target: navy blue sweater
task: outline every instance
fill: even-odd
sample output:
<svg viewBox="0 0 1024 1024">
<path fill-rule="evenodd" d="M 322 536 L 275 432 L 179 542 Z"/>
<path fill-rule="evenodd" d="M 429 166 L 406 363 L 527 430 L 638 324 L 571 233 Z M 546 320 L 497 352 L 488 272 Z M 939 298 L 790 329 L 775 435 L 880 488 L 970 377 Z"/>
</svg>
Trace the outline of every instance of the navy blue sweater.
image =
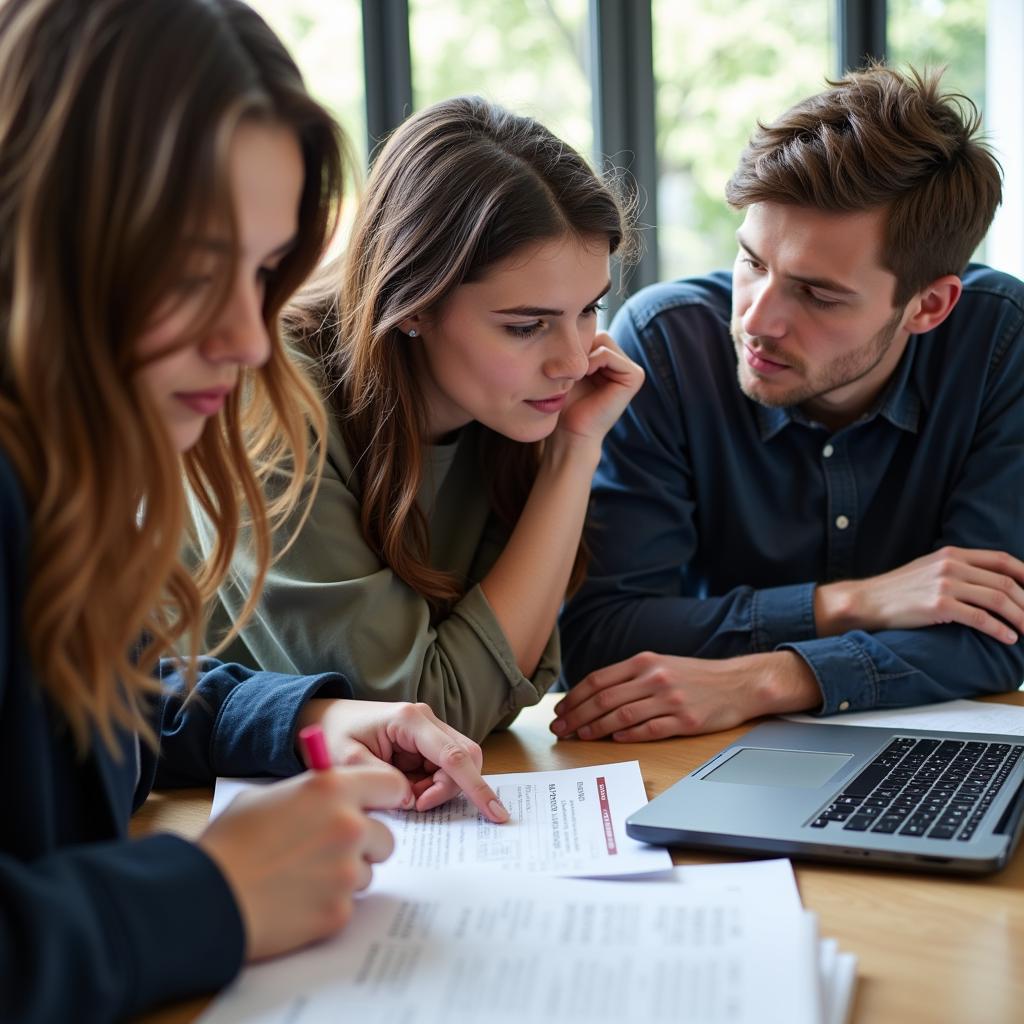
<svg viewBox="0 0 1024 1024">
<path fill-rule="evenodd" d="M 88 757 L 79 757 L 58 711 L 39 687 L 29 663 L 22 621 L 29 543 L 29 521 L 22 488 L 9 463 L 0 455 L 0 1022 L 96 1022 L 122 1019 L 162 1002 L 214 990 L 228 982 L 241 966 L 244 942 L 242 920 L 229 886 L 214 862 L 195 845 L 171 834 L 127 839 L 127 820 L 155 785 L 209 785 L 217 775 L 291 775 L 300 769 L 293 740 L 296 715 L 309 696 L 349 696 L 352 690 L 342 676 L 288 677 L 205 660 L 197 699 L 184 703 L 172 663 L 161 666 L 166 694 L 153 706 L 153 724 L 161 739 L 159 757 L 129 734 L 121 735 L 119 760 L 97 739 Z"/>
</svg>

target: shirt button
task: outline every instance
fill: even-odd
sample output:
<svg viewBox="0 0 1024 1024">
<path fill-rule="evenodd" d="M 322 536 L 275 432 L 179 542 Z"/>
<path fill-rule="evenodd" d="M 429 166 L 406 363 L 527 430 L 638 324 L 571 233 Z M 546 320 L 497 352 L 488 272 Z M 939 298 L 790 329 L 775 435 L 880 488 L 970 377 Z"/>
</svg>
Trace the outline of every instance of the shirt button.
<svg viewBox="0 0 1024 1024">
<path fill-rule="evenodd" d="M 848 517 L 844 515 L 838 515 L 835 520 L 835 526 L 840 530 L 844 530 L 848 528 L 850 521 Z"/>
<path fill-rule="evenodd" d="M 832 444 L 826 444 L 822 450 L 822 455 L 826 458 L 830 458 L 834 453 L 834 448 Z"/>
<path fill-rule="evenodd" d="M 838 704 L 838 710 L 843 711 L 847 711 L 850 707 L 850 703 L 848 700 L 844 700 Z"/>
</svg>

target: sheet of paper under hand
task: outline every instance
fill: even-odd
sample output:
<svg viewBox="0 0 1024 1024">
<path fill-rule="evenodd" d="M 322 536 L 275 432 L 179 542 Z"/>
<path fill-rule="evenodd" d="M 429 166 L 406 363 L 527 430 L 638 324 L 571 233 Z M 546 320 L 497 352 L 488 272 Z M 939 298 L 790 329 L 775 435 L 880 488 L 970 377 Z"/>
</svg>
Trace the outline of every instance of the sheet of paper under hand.
<svg viewBox="0 0 1024 1024">
<path fill-rule="evenodd" d="M 395 853 L 377 872 L 398 869 L 484 868 L 504 872 L 608 877 L 670 870 L 672 862 L 667 850 L 635 841 L 625 834 L 625 818 L 647 802 L 638 761 L 545 772 L 527 772 L 485 776 L 510 812 L 511 820 L 500 826 L 487 822 L 463 796 L 431 811 L 378 813 L 396 835 Z M 219 813 L 250 781 L 220 779 L 217 784 L 212 815 Z"/>
</svg>

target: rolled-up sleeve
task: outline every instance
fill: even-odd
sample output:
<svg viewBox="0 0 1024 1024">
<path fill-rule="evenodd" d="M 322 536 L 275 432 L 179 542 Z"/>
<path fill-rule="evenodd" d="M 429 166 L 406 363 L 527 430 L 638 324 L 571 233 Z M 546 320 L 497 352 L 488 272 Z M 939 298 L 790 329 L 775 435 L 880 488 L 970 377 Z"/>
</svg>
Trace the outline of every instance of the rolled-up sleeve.
<svg viewBox="0 0 1024 1024">
<path fill-rule="evenodd" d="M 302 708 L 311 697 L 343 698 L 352 696 L 352 689 L 346 678 L 336 673 L 322 673 L 309 676 L 283 675 L 200 658 L 196 686 L 190 693 L 186 688 L 179 661 L 165 658 L 160 667 L 165 689 L 159 715 L 160 747 L 153 784 L 159 787 L 210 785 L 217 776 L 290 776 L 304 769 L 295 747 L 296 724 Z"/>
<path fill-rule="evenodd" d="M 535 704 L 557 679 L 560 669 L 560 649 L 557 631 L 549 639 L 536 671 L 529 678 L 519 671 L 514 654 L 478 583 L 490 566 L 491 558 L 474 557 L 466 592 L 442 618 L 433 617 L 430 605 L 368 547 L 361 532 L 359 498 L 349 483 L 351 472 L 344 448 L 334 434 L 327 468 L 306 521 L 289 549 L 271 568 L 257 612 L 242 630 L 241 643 L 227 648 L 225 657 L 273 671 L 300 675 L 335 670 L 350 679 L 354 696 L 378 701 L 424 701 L 448 724 L 478 741 L 510 720 L 524 706 Z M 459 518 L 456 528 L 484 542 L 490 527 L 486 498 L 476 476 L 448 505 Z M 237 581 L 221 591 L 222 611 L 237 617 L 245 598 L 245 585 Z M 243 560 L 239 562 L 241 582 L 250 576 Z M 462 473 L 465 466 L 456 465 L 451 472 Z"/>
</svg>

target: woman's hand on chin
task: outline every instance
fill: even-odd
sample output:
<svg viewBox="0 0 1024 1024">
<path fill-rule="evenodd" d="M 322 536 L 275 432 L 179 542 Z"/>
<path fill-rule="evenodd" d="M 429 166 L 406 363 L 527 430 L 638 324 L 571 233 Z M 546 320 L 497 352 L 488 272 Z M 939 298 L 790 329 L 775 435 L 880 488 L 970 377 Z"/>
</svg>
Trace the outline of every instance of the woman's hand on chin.
<svg viewBox="0 0 1024 1024">
<path fill-rule="evenodd" d="M 569 394 L 566 406 L 561 413 L 555 433 L 565 435 L 567 440 L 590 440 L 600 443 L 642 385 L 645 375 L 642 368 L 628 358 L 610 336 L 603 332 L 596 335 L 589 356 L 589 365 L 585 376 L 575 384 Z"/>
</svg>

